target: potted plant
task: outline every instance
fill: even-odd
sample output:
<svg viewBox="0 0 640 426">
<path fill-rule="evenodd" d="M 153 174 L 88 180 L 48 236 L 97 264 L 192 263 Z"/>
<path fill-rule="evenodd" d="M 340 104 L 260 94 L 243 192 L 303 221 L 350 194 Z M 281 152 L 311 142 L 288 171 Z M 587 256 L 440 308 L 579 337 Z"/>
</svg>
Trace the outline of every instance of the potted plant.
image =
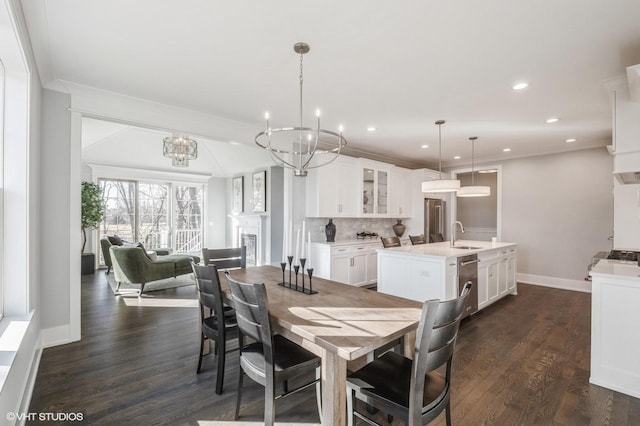
<svg viewBox="0 0 640 426">
<path fill-rule="evenodd" d="M 98 184 L 86 182 L 82 182 L 81 200 L 81 225 L 83 238 L 82 249 L 82 274 L 92 274 L 95 270 L 95 253 L 84 253 L 87 240 L 86 229 L 94 229 L 98 227 L 104 215 L 104 207 L 102 201 L 102 192 Z"/>
</svg>

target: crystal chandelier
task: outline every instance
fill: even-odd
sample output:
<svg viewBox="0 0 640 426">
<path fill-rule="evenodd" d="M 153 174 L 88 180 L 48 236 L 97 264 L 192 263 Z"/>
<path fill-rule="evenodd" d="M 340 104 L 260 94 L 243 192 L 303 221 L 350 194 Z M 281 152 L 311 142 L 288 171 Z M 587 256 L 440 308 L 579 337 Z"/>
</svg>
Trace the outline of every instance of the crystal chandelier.
<svg viewBox="0 0 640 426">
<path fill-rule="evenodd" d="M 437 180 L 427 181 L 422 183 L 422 192 L 429 193 L 434 193 L 455 192 L 460 189 L 460 180 L 442 179 L 442 172 L 441 168 L 442 162 L 441 137 L 441 127 L 445 122 L 445 120 L 439 120 L 434 123 L 438 125 L 439 131 L 439 179 Z"/>
<path fill-rule="evenodd" d="M 309 52 L 310 48 L 308 44 L 300 42 L 294 45 L 294 51 L 300 55 L 300 65 L 299 84 L 300 88 L 299 103 L 299 112 L 300 118 L 299 125 L 295 127 L 269 128 L 269 113 L 265 114 L 266 123 L 265 130 L 256 135 L 255 140 L 257 145 L 269 151 L 275 163 L 294 170 L 294 176 L 303 177 L 307 176 L 309 169 L 324 166 L 335 160 L 347 143 L 342 134 L 342 127 L 336 132 L 320 128 L 320 110 L 316 111 L 316 128 L 303 126 L 303 55 Z"/>
<path fill-rule="evenodd" d="M 185 136 L 174 135 L 170 137 L 165 137 L 163 140 L 163 155 L 168 158 L 172 158 L 172 165 L 176 167 L 188 167 L 190 160 L 196 159 L 198 154 L 196 141 Z"/>
<path fill-rule="evenodd" d="M 481 197 L 490 196 L 491 191 L 489 186 L 474 186 L 474 143 L 478 138 L 477 136 L 473 136 L 469 138 L 472 144 L 472 160 L 471 177 L 472 181 L 471 186 L 467 186 L 463 187 L 455 194 L 459 197 Z"/>
</svg>

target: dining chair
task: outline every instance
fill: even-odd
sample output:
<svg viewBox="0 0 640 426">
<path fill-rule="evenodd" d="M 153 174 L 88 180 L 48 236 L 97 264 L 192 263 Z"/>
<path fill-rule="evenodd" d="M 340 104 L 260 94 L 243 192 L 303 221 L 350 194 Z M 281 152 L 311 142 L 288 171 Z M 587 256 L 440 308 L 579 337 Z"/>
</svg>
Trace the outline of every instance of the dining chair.
<svg viewBox="0 0 640 426">
<path fill-rule="evenodd" d="M 273 426 L 275 419 L 275 400 L 291 394 L 315 384 L 319 416 L 321 414 L 320 371 L 321 362 L 319 358 L 307 350 L 280 335 L 273 335 L 269 315 L 269 308 L 266 290 L 263 283 L 242 283 L 232 278 L 228 272 L 224 272 L 231 291 L 239 328 L 240 364 L 237 396 L 234 420 L 238 420 L 244 374 L 256 382 L 265 387 L 265 399 L 264 424 Z M 315 371 L 315 379 L 292 390 L 287 389 L 289 379 L 304 375 L 310 375 Z M 282 382 L 285 392 L 276 396 L 276 386 Z M 244 336 L 251 338 L 254 342 L 244 345 Z"/>
<path fill-rule="evenodd" d="M 430 243 L 439 242 L 443 242 L 444 240 L 444 238 L 442 234 L 440 233 L 436 233 L 434 234 L 430 234 L 429 239 L 430 239 Z"/>
<path fill-rule="evenodd" d="M 202 251 L 204 264 L 207 265 L 215 264 L 219 270 L 235 268 L 246 268 L 246 246 L 235 248 L 213 249 L 202 248 Z"/>
<path fill-rule="evenodd" d="M 427 424 L 438 416 L 442 411 L 446 410 L 446 424 L 451 426 L 450 397 L 451 369 L 455 343 L 466 299 L 473 284 L 467 282 L 458 298 L 446 301 L 430 300 L 424 302 L 419 326 L 417 332 L 413 360 L 394 352 L 388 352 L 347 377 L 347 396 L 348 424 L 353 425 L 354 416 L 362 419 L 370 424 L 378 424 L 370 418 L 356 409 L 356 398 L 369 406 L 386 413 L 389 417 L 397 417 L 412 426 Z M 444 375 L 439 371 L 446 363 L 446 371 Z"/>
<path fill-rule="evenodd" d="M 424 234 L 420 234 L 420 235 L 413 236 L 409 235 L 410 240 L 412 244 L 413 245 L 427 244 L 426 238 Z"/>
<path fill-rule="evenodd" d="M 401 244 L 399 237 L 395 236 L 396 237 L 380 237 L 384 248 L 394 247 L 398 247 L 402 245 Z"/>
<path fill-rule="evenodd" d="M 217 267 L 213 265 L 205 266 L 198 265 L 192 262 L 192 266 L 197 286 L 200 308 L 201 330 L 200 348 L 197 373 L 201 373 L 201 367 L 204 354 L 204 346 L 207 339 L 213 344 L 213 351 L 217 357 L 216 394 L 222 394 L 223 388 L 227 341 L 238 338 L 238 327 L 234 309 L 223 304 L 222 295 Z"/>
</svg>

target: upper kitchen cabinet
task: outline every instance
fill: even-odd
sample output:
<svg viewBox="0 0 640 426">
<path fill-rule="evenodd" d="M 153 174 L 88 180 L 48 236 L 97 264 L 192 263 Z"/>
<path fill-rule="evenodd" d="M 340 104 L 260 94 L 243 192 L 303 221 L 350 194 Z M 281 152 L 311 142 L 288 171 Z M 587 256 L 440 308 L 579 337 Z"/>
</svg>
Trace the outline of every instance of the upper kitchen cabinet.
<svg viewBox="0 0 640 426">
<path fill-rule="evenodd" d="M 613 82 L 609 83 L 613 94 L 613 117 L 612 133 L 613 144 L 610 151 L 614 156 L 614 175 L 620 184 L 640 184 L 640 145 L 638 141 L 640 133 L 640 94 L 635 92 L 640 92 L 640 65 L 627 68 L 627 79 L 618 79 Z"/>
<path fill-rule="evenodd" d="M 346 157 L 341 157 L 328 165 L 310 170 L 306 180 L 306 212 L 308 217 L 357 217 L 359 212 L 358 205 L 360 198 L 358 193 L 359 169 Z"/>
<path fill-rule="evenodd" d="M 361 169 L 362 194 L 360 199 L 361 201 L 361 210 L 360 212 L 362 217 L 389 217 L 389 168 L 381 168 L 377 166 L 365 164 Z"/>
<path fill-rule="evenodd" d="M 413 216 L 412 205 L 413 194 L 420 192 L 420 188 L 414 188 L 412 176 L 410 170 L 397 167 L 394 167 L 391 171 L 390 177 L 389 206 L 389 216 L 395 218 L 410 218 Z"/>
</svg>

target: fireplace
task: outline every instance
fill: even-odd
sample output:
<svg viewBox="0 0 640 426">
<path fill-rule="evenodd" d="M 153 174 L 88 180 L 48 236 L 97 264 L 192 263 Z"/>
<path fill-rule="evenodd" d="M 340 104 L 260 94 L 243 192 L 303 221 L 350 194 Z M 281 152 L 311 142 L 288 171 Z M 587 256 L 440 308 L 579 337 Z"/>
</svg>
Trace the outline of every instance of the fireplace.
<svg viewBox="0 0 640 426">
<path fill-rule="evenodd" d="M 254 265 L 259 266 L 265 264 L 267 260 L 265 256 L 265 242 L 268 241 L 265 234 L 266 228 L 263 217 L 259 215 L 242 215 L 233 217 L 232 222 L 233 241 L 232 242 L 234 247 L 239 247 L 244 244 L 247 248 L 247 265 Z"/>
<path fill-rule="evenodd" d="M 241 245 L 246 246 L 246 266 L 253 266 L 257 265 L 257 235 L 253 234 L 241 233 Z"/>
</svg>

